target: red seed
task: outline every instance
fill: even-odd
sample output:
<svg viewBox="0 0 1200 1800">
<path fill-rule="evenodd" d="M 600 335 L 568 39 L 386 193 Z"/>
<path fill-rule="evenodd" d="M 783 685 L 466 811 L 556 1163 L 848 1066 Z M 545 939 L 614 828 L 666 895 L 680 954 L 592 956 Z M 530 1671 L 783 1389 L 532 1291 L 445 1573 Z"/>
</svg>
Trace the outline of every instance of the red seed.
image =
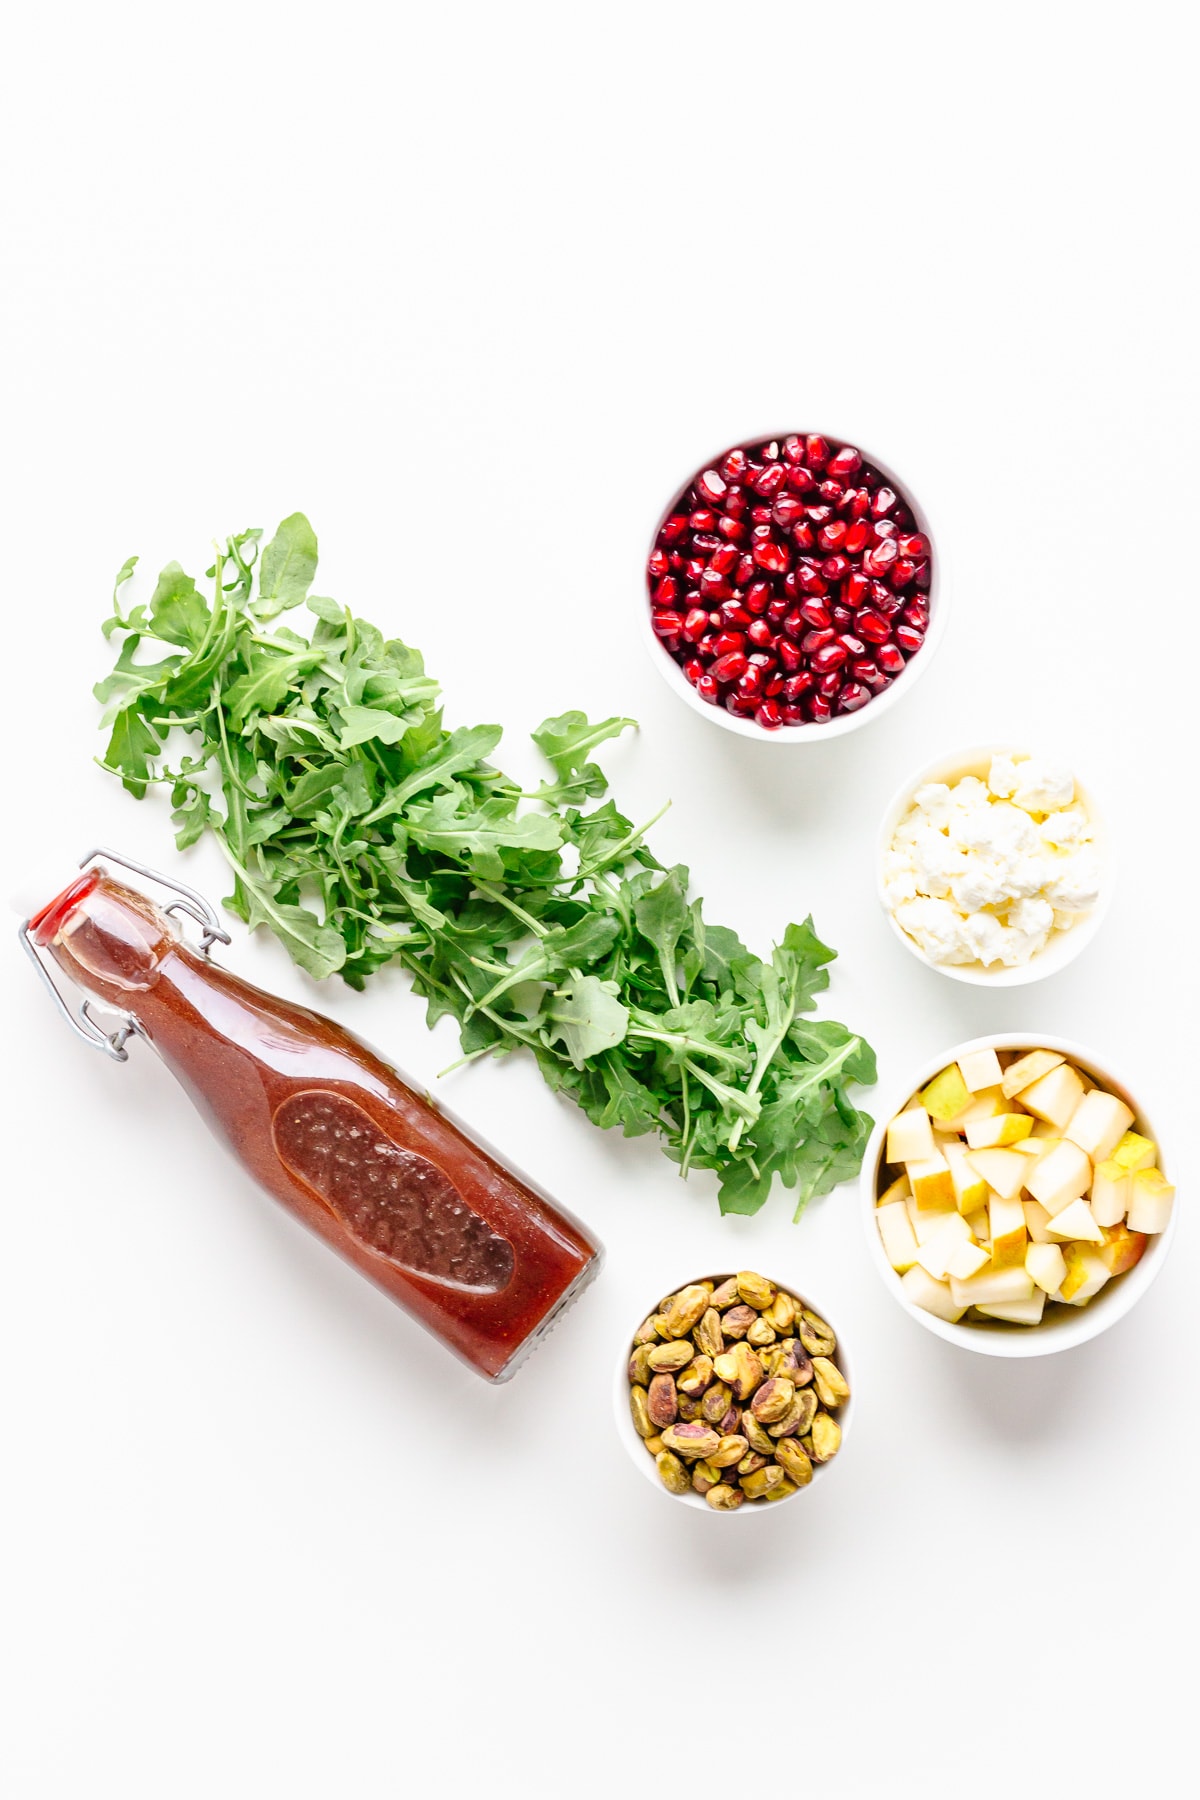
<svg viewBox="0 0 1200 1800">
<path fill-rule="evenodd" d="M 772 440 L 759 446 L 759 454 L 764 461 L 778 461 L 780 453 L 778 441 Z"/>
<path fill-rule="evenodd" d="M 732 597 L 720 604 L 719 614 L 723 627 L 731 629 L 745 629 L 751 621 L 751 616 L 740 604 L 736 597 Z"/>
<path fill-rule="evenodd" d="M 716 653 L 716 644 L 718 634 L 714 631 L 699 640 L 696 646 L 698 653 L 706 659 L 711 659 Z"/>
<path fill-rule="evenodd" d="M 856 571 L 850 574 L 847 578 L 843 594 L 846 604 L 852 607 L 857 607 L 865 600 L 870 590 L 871 584 L 868 578 Z"/>
<path fill-rule="evenodd" d="M 662 610 L 652 614 L 652 628 L 657 635 L 664 638 L 673 637 L 678 637 L 682 629 L 683 623 L 683 618 L 678 612 L 670 610 Z"/>
<path fill-rule="evenodd" d="M 757 723 L 765 729 L 773 730 L 779 728 L 783 722 L 782 712 L 774 699 L 765 699 L 756 711 L 754 716 Z"/>
<path fill-rule="evenodd" d="M 806 440 L 805 453 L 805 459 L 807 466 L 811 469 L 823 468 L 829 459 L 830 453 L 829 446 L 824 438 L 818 435 L 809 435 Z"/>
<path fill-rule="evenodd" d="M 714 646 L 714 655 L 719 658 L 744 650 L 745 640 L 742 633 L 731 630 L 725 630 L 717 635 Z"/>
<path fill-rule="evenodd" d="M 904 656 L 894 643 L 889 642 L 880 645 L 876 653 L 876 660 L 881 670 L 891 676 L 900 673 L 905 665 Z"/>
<path fill-rule="evenodd" d="M 803 519 L 804 508 L 801 502 L 790 494 L 780 494 L 776 499 L 772 508 L 772 520 L 780 529 L 787 531 L 799 521 Z"/>
<path fill-rule="evenodd" d="M 800 603 L 797 610 L 799 618 L 812 628 L 821 631 L 829 629 L 831 622 L 830 610 L 817 598 L 807 598 Z"/>
<path fill-rule="evenodd" d="M 724 502 L 724 509 L 727 514 L 740 518 L 749 510 L 749 502 L 743 491 L 739 488 L 730 485 L 727 491 Z"/>
<path fill-rule="evenodd" d="M 876 490 L 871 500 L 871 512 L 874 517 L 879 518 L 886 514 L 895 504 L 897 497 L 895 492 L 885 485 Z"/>
<path fill-rule="evenodd" d="M 921 599 L 913 599 L 904 609 L 903 617 L 905 621 L 922 631 L 928 627 L 929 615 L 927 607 Z"/>
<path fill-rule="evenodd" d="M 766 612 L 772 593 L 771 586 L 767 581 L 758 579 L 748 585 L 743 600 L 744 608 L 753 615 L 760 615 Z"/>
<path fill-rule="evenodd" d="M 786 596 L 780 595 L 773 599 L 768 606 L 766 616 L 772 623 L 777 624 L 781 623 L 791 608 L 791 602 Z"/>
<path fill-rule="evenodd" d="M 777 672 L 767 676 L 763 686 L 763 695 L 769 699 L 777 699 L 781 693 L 786 679 L 784 674 Z"/>
<path fill-rule="evenodd" d="M 688 521 L 686 515 L 670 515 L 660 528 L 660 542 L 671 544 L 678 542 L 688 529 Z"/>
<path fill-rule="evenodd" d="M 731 573 L 738 563 L 740 553 L 735 545 L 727 544 L 722 544 L 718 543 L 718 547 L 712 551 L 709 562 L 709 567 L 716 570 L 723 575 Z"/>
<path fill-rule="evenodd" d="M 811 667 L 819 676 L 840 668 L 847 661 L 847 652 L 844 646 L 836 642 L 828 642 L 813 650 L 810 656 Z M 809 648 L 806 643 L 803 648 Z"/>
<path fill-rule="evenodd" d="M 839 518 L 834 518 L 822 526 L 818 534 L 818 543 L 825 551 L 833 551 L 838 549 L 847 532 L 847 527 L 845 521 Z"/>
<path fill-rule="evenodd" d="M 870 693 L 862 684 L 851 681 L 845 683 L 841 688 L 836 701 L 837 710 L 844 713 L 853 712 L 867 704 L 870 698 Z"/>
<path fill-rule="evenodd" d="M 909 559 L 898 557 L 892 567 L 890 574 L 890 579 L 894 588 L 901 588 L 909 585 L 912 581 L 916 571 L 916 565 Z"/>
<path fill-rule="evenodd" d="M 854 628 L 858 635 L 872 644 L 884 644 L 890 636 L 890 627 L 887 620 L 867 608 L 855 614 Z"/>
<path fill-rule="evenodd" d="M 717 681 L 723 684 L 740 680 L 744 676 L 749 665 L 745 656 L 739 649 L 718 658 L 713 664 L 710 672 Z"/>
<path fill-rule="evenodd" d="M 736 543 L 745 540 L 747 529 L 745 523 L 727 512 L 718 516 L 717 523 L 717 529 L 720 535 L 728 541 Z"/>
<path fill-rule="evenodd" d="M 849 632 L 843 632 L 839 636 L 837 641 L 845 648 L 849 657 L 853 658 L 863 656 L 866 652 L 866 647 L 863 641 L 856 636 Z"/>
<path fill-rule="evenodd" d="M 699 586 L 702 593 L 708 600 L 723 600 L 731 597 L 732 589 L 729 581 L 716 570 L 705 568 L 699 578 Z"/>
<path fill-rule="evenodd" d="M 886 540 L 897 540 L 899 535 L 898 527 L 894 521 L 887 519 L 882 519 L 873 522 L 871 529 L 873 538 L 877 543 Z"/>
<path fill-rule="evenodd" d="M 669 566 L 667 552 L 660 547 L 656 547 L 651 553 L 647 566 L 648 575 L 655 583 L 667 574 Z"/>
<path fill-rule="evenodd" d="M 813 689 L 815 685 L 815 678 L 810 670 L 803 670 L 791 677 L 784 685 L 783 696 L 786 701 L 792 704 L 797 703 L 805 693 Z"/>
<path fill-rule="evenodd" d="M 914 585 L 921 590 L 927 590 L 931 582 L 931 571 L 929 562 L 925 561 L 917 564 L 914 576 Z"/>
<path fill-rule="evenodd" d="M 847 557 L 841 554 L 833 554 L 824 560 L 820 566 L 822 575 L 828 582 L 835 583 L 843 579 L 849 572 L 851 565 Z"/>
<path fill-rule="evenodd" d="M 803 438 L 795 434 L 791 434 L 784 438 L 782 446 L 782 453 L 785 460 L 789 463 L 794 465 L 803 464 L 805 451 Z"/>
<path fill-rule="evenodd" d="M 746 635 L 749 642 L 757 647 L 764 650 L 770 648 L 775 640 L 775 636 L 770 625 L 764 618 L 754 618 L 747 630 Z"/>
<path fill-rule="evenodd" d="M 827 699 L 816 693 L 807 695 L 804 704 L 804 712 L 809 721 L 816 724 L 828 722 L 832 715 L 832 710 Z"/>
<path fill-rule="evenodd" d="M 693 532 L 710 533 L 715 530 L 718 515 L 710 509 L 699 509 L 692 512 L 689 517 L 689 525 Z"/>
<path fill-rule="evenodd" d="M 838 693 L 843 677 L 842 669 L 835 669 L 817 677 L 816 688 L 818 693 L 831 700 Z"/>
<path fill-rule="evenodd" d="M 713 704 L 718 702 L 720 689 L 719 684 L 711 673 L 704 673 L 695 684 L 697 693 L 706 701 Z"/>
<path fill-rule="evenodd" d="M 806 621 L 802 609 L 798 607 L 788 612 L 783 621 L 783 629 L 787 636 L 798 642 L 803 637 L 806 627 Z"/>
<path fill-rule="evenodd" d="M 779 462 L 770 462 L 752 480 L 751 485 L 758 494 L 769 497 L 776 495 L 784 483 L 786 476 L 785 468 Z"/>
<path fill-rule="evenodd" d="M 870 540 L 871 534 L 870 528 L 862 519 L 850 524 L 843 541 L 843 549 L 848 554 L 856 554 L 863 550 Z"/>
<path fill-rule="evenodd" d="M 769 531 L 772 521 L 772 507 L 765 504 L 752 506 L 749 516 L 754 525 L 762 529 L 757 535 L 762 535 L 762 531 Z M 752 532 L 752 536 L 757 534 Z"/>
<path fill-rule="evenodd" d="M 819 528 L 825 525 L 833 516 L 833 511 L 830 506 L 818 503 L 805 506 L 805 515 L 813 526 Z"/>
<path fill-rule="evenodd" d="M 887 678 L 870 658 L 862 657 L 851 660 L 847 667 L 849 678 L 861 682 L 873 691 L 881 685 L 886 685 Z"/>
<path fill-rule="evenodd" d="M 798 550 L 806 550 L 815 547 L 815 534 L 810 524 L 803 520 L 792 527 L 792 540 Z"/>
<path fill-rule="evenodd" d="M 689 584 L 694 586 L 698 583 L 706 565 L 702 559 L 694 558 L 684 563 L 682 571 L 684 577 Z"/>
<path fill-rule="evenodd" d="M 850 518 L 857 521 L 865 517 L 870 510 L 871 496 L 870 491 L 865 487 L 852 490 L 848 490 L 846 498 L 848 503 L 846 510 Z"/>
<path fill-rule="evenodd" d="M 788 637 L 780 636 L 776 641 L 775 649 L 780 666 L 790 674 L 797 672 L 803 664 L 803 654 L 798 645 Z"/>
<path fill-rule="evenodd" d="M 852 446 L 843 446 L 833 455 L 828 464 L 829 474 L 837 479 L 842 480 L 855 474 L 861 466 L 862 460 L 860 453 Z"/>
<path fill-rule="evenodd" d="M 698 644 L 707 632 L 709 621 L 709 614 L 702 608 L 695 608 L 687 612 L 683 622 L 682 634 L 689 643 Z"/>
<path fill-rule="evenodd" d="M 740 482 L 744 480 L 749 466 L 749 459 L 744 449 L 736 448 L 728 453 L 721 463 L 721 475 L 728 482 Z"/>
<path fill-rule="evenodd" d="M 749 667 L 737 683 L 737 690 L 740 696 L 757 700 L 761 697 L 764 676 L 761 668 Z"/>
<path fill-rule="evenodd" d="M 773 540 L 756 542 L 752 552 L 754 563 L 759 567 L 771 573 L 782 574 L 789 568 L 790 558 L 786 548 Z"/>
<path fill-rule="evenodd" d="M 927 557 L 929 552 L 929 546 L 928 539 L 920 533 L 902 535 L 899 540 L 899 548 L 901 555 L 914 561 L 919 561 Z"/>
<path fill-rule="evenodd" d="M 821 483 L 818 490 L 821 500 L 828 505 L 835 507 L 843 500 L 845 493 L 845 488 L 839 481 L 827 479 Z"/>
<path fill-rule="evenodd" d="M 853 615 L 848 608 L 840 604 L 834 604 L 829 607 L 831 622 L 838 631 L 848 630 L 853 622 Z"/>
<path fill-rule="evenodd" d="M 786 479 L 787 485 L 792 492 L 799 494 L 804 494 L 812 491 L 817 486 L 814 477 L 808 469 L 802 466 L 789 466 Z"/>
<path fill-rule="evenodd" d="M 743 553 L 739 559 L 735 573 L 735 580 L 739 586 L 744 586 L 754 577 L 755 567 L 752 557 L 748 554 Z"/>
<path fill-rule="evenodd" d="M 721 538 L 714 533 L 697 532 L 693 534 L 691 545 L 693 552 L 699 556 L 707 558 L 714 552 L 728 547 Z"/>
<path fill-rule="evenodd" d="M 827 585 L 816 565 L 803 560 L 797 566 L 795 573 L 797 586 L 806 594 L 812 596 L 821 596 L 827 592 Z"/>
<path fill-rule="evenodd" d="M 726 496 L 727 484 L 715 469 L 708 469 L 700 474 L 695 484 L 696 491 L 701 500 L 712 506 L 719 506 Z"/>
<path fill-rule="evenodd" d="M 896 626 L 893 635 L 896 643 L 911 656 L 922 646 L 924 634 L 906 622 Z"/>
<path fill-rule="evenodd" d="M 679 583 L 673 575 L 667 575 L 655 587 L 652 597 L 655 607 L 667 608 L 673 606 L 679 595 Z"/>
<path fill-rule="evenodd" d="M 885 540 L 864 553 L 863 562 L 864 571 L 876 575 L 883 575 L 896 559 L 896 548 L 893 540 Z"/>
<path fill-rule="evenodd" d="M 757 708 L 758 703 L 756 697 L 748 697 L 735 690 L 727 694 L 724 701 L 727 710 L 736 715 L 747 717 L 751 716 Z"/>
<path fill-rule="evenodd" d="M 691 658 L 683 664 L 683 671 L 690 684 L 695 685 L 698 680 L 705 675 L 706 670 L 702 661 L 697 658 Z"/>
</svg>

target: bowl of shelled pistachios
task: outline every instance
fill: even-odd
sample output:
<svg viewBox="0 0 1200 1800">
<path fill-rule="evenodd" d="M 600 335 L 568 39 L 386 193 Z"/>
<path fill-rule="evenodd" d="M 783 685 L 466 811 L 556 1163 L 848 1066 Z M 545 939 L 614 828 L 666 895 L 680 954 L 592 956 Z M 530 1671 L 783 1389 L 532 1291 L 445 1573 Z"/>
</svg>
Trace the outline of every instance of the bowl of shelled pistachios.
<svg viewBox="0 0 1200 1800">
<path fill-rule="evenodd" d="M 659 1490 L 692 1507 L 715 1512 L 756 1511 L 806 1490 L 840 1452 L 850 1422 L 851 1388 L 844 1352 L 828 1319 L 794 1289 L 749 1271 L 696 1279 L 665 1295 L 623 1343 L 616 1372 L 614 1398 L 619 1432 L 636 1466 Z"/>
</svg>

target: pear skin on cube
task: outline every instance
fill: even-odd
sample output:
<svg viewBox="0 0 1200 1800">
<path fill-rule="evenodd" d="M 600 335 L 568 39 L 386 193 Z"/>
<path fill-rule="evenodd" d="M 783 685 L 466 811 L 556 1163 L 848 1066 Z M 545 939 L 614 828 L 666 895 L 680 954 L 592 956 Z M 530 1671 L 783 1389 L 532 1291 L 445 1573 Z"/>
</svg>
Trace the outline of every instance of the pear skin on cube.
<svg viewBox="0 0 1200 1800">
<path fill-rule="evenodd" d="M 921 1102 L 932 1119 L 943 1123 L 955 1118 L 971 1104 L 973 1094 L 965 1082 L 957 1064 L 951 1064 L 934 1077 L 920 1095 Z"/>
</svg>

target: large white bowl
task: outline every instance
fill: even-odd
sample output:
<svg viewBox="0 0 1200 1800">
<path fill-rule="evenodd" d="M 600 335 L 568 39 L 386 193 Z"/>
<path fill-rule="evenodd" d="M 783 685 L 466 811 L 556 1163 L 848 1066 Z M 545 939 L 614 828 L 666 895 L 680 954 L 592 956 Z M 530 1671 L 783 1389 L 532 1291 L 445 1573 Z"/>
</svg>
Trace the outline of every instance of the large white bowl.
<svg viewBox="0 0 1200 1800">
<path fill-rule="evenodd" d="M 1025 964 L 1014 967 L 940 963 L 927 955 L 899 924 L 887 903 L 882 864 L 900 821 L 908 811 L 916 790 L 930 782 L 954 783 L 970 775 L 986 778 L 993 755 L 1028 757 L 1031 753 L 1027 747 L 996 744 L 969 748 L 945 755 L 908 777 L 895 792 L 883 815 L 876 847 L 876 892 L 894 934 L 914 957 L 943 976 L 962 983 L 987 987 L 1016 987 L 1034 982 L 1065 968 L 1092 941 L 1109 906 L 1113 887 L 1113 870 L 1108 830 L 1089 789 L 1075 777 L 1076 798 L 1081 802 L 1094 828 L 1094 845 L 1102 866 L 1102 884 L 1096 905 L 1067 931 L 1053 930 L 1044 948 Z"/>
<path fill-rule="evenodd" d="M 931 584 L 927 594 L 930 618 L 923 645 L 893 682 L 858 711 L 837 717 L 824 724 L 812 723 L 766 730 L 752 719 L 738 717 L 701 699 L 652 629 L 649 593 L 643 563 L 643 578 L 637 591 L 640 635 L 656 668 L 674 693 L 709 722 L 738 735 L 779 744 L 818 744 L 854 731 L 880 717 L 908 693 L 933 660 L 945 630 L 948 592 L 943 551 L 911 484 L 858 438 L 824 433 L 831 442 L 854 445 L 869 464 L 880 472 L 910 507 L 918 530 L 929 539 L 932 553 Z M 649 546 L 653 549 L 660 528 L 687 488 L 679 489 L 657 519 Z M 711 460 L 695 464 L 697 470 L 716 467 L 733 446 L 726 446 Z M 746 445 L 780 439 L 788 433 L 765 434 L 741 440 Z"/>
<path fill-rule="evenodd" d="M 786 1511 L 789 1504 L 799 1500 L 827 1479 L 828 1472 L 839 1464 L 843 1458 L 855 1402 L 855 1379 L 845 1357 L 843 1341 L 836 1325 L 822 1308 L 802 1293 L 799 1288 L 786 1282 L 776 1283 L 832 1326 L 837 1342 L 833 1358 L 850 1386 L 850 1397 L 835 1413 L 842 1432 L 842 1442 L 836 1455 L 827 1463 L 814 1465 L 813 1482 L 780 1502 L 745 1502 L 731 1513 L 718 1513 L 692 1488 L 682 1495 L 674 1495 L 663 1486 L 652 1457 L 647 1451 L 632 1422 L 629 1399 L 630 1389 L 628 1366 L 633 1347 L 633 1337 L 645 1317 L 645 1312 L 631 1323 L 629 1333 L 618 1356 L 614 1381 L 614 1410 L 618 1433 L 634 1464 L 660 1495 L 678 1505 L 682 1504 L 713 1517 L 726 1517 Z M 692 1276 L 672 1287 L 664 1285 L 658 1291 L 661 1296 L 703 1280 L 723 1281 L 733 1270 L 719 1275 L 705 1274 Z"/>
<path fill-rule="evenodd" d="M 995 1321 L 951 1324 L 910 1303 L 884 1252 L 874 1215 L 888 1122 L 941 1070 L 971 1051 L 990 1048 L 1000 1051 L 1043 1048 L 1061 1053 L 1106 1089 L 1121 1097 L 1135 1113 L 1136 1129 L 1159 1144 L 1159 1165 L 1164 1166 L 1161 1141 L 1141 1101 L 1088 1049 L 1070 1040 L 1038 1033 L 1009 1033 L 976 1038 L 947 1050 L 910 1076 L 901 1088 L 890 1095 L 868 1145 L 861 1174 L 860 1198 L 870 1257 L 886 1287 L 901 1308 L 925 1328 L 950 1343 L 986 1355 L 1015 1358 L 1046 1355 L 1081 1344 L 1103 1333 L 1131 1310 L 1159 1274 L 1173 1242 L 1178 1214 L 1178 1201 L 1166 1231 L 1150 1238 L 1141 1260 L 1124 1274 L 1113 1278 L 1083 1307 L 1054 1307 L 1036 1327 Z"/>
</svg>

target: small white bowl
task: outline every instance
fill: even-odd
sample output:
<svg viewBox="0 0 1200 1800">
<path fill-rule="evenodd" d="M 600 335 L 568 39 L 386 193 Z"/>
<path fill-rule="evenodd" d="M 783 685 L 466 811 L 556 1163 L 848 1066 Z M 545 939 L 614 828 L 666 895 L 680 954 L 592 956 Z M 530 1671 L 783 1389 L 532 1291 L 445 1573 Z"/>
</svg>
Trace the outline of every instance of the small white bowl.
<svg viewBox="0 0 1200 1800">
<path fill-rule="evenodd" d="M 930 618 L 923 645 L 889 686 L 854 713 L 839 716 L 823 724 L 812 723 L 766 730 L 752 718 L 738 718 L 722 706 L 714 706 L 700 698 L 652 629 L 649 593 L 644 565 L 638 590 L 639 632 L 653 662 L 670 688 L 693 710 L 712 723 L 744 737 L 781 744 L 819 744 L 857 729 L 881 716 L 910 691 L 932 661 L 945 631 L 948 593 L 943 550 L 911 485 L 858 438 L 824 433 L 833 443 L 854 445 L 867 463 L 880 472 L 912 511 L 917 529 L 929 539 L 932 556 L 931 584 L 927 594 Z M 652 551 L 661 527 L 686 491 L 686 486 L 677 491 L 656 522 L 650 544 Z M 696 470 L 716 467 L 733 446 L 727 446 L 708 462 L 696 463 Z M 747 445 L 784 437 L 787 432 L 744 438 L 741 443 Z"/>
<path fill-rule="evenodd" d="M 841 1336 L 829 1315 L 794 1286 L 785 1282 L 779 1285 L 832 1326 L 837 1342 L 833 1358 L 850 1386 L 850 1396 L 835 1414 L 842 1433 L 842 1442 L 831 1462 L 814 1465 L 813 1482 L 779 1502 L 745 1502 L 731 1514 L 718 1514 L 694 1488 L 681 1495 L 671 1494 L 663 1485 L 656 1468 L 654 1459 L 647 1451 L 633 1424 L 630 1410 L 628 1366 L 633 1347 L 634 1334 L 647 1314 L 643 1313 L 632 1325 L 617 1359 L 614 1383 L 614 1410 L 618 1433 L 634 1464 L 663 1498 L 713 1516 L 723 1517 L 784 1511 L 789 1503 L 800 1498 L 826 1479 L 827 1472 L 842 1461 L 855 1403 L 855 1379 L 846 1360 Z M 658 1292 L 663 1295 L 695 1282 L 711 1279 L 719 1283 L 734 1271 L 728 1271 L 718 1276 L 708 1274 L 693 1276 L 671 1288 L 664 1285 Z"/>
<path fill-rule="evenodd" d="M 942 757 L 906 779 L 896 791 L 883 814 L 876 849 L 876 892 L 893 933 L 915 958 L 939 974 L 962 983 L 987 987 L 1015 987 L 1037 981 L 1066 967 L 1093 940 L 1111 901 L 1113 876 L 1108 833 L 1089 789 L 1075 777 L 1076 799 L 1084 806 L 1094 831 L 1094 847 L 1101 861 L 1102 879 L 1099 897 L 1090 911 L 1068 930 L 1053 929 L 1045 946 L 1024 965 L 1016 966 L 940 963 L 925 953 L 896 920 L 887 902 L 883 873 L 883 860 L 892 843 L 895 830 L 910 807 L 916 790 L 929 783 L 942 782 L 950 785 L 970 775 L 985 779 L 993 756 L 1030 756 L 1029 748 L 999 745 L 971 747 Z"/>
<path fill-rule="evenodd" d="M 1178 1216 L 1177 1203 L 1165 1232 L 1151 1237 L 1137 1265 L 1111 1280 L 1090 1301 L 1080 1308 L 1055 1307 L 1038 1326 L 1023 1326 L 1002 1321 L 951 1324 L 910 1303 L 883 1250 L 874 1214 L 888 1122 L 941 1070 L 972 1051 L 990 1048 L 998 1051 L 1044 1049 L 1058 1052 L 1091 1076 L 1100 1086 L 1122 1098 L 1135 1114 L 1135 1128 L 1158 1143 L 1162 1167 L 1161 1141 L 1142 1104 L 1090 1050 L 1068 1039 L 1027 1032 L 982 1036 L 945 1051 L 910 1077 L 882 1110 L 863 1162 L 860 1190 L 862 1211 L 871 1259 L 886 1287 L 903 1310 L 925 1328 L 950 1343 L 986 1355 L 1011 1358 L 1042 1356 L 1073 1347 L 1098 1336 L 1130 1311 L 1160 1273 L 1173 1242 Z"/>
</svg>

